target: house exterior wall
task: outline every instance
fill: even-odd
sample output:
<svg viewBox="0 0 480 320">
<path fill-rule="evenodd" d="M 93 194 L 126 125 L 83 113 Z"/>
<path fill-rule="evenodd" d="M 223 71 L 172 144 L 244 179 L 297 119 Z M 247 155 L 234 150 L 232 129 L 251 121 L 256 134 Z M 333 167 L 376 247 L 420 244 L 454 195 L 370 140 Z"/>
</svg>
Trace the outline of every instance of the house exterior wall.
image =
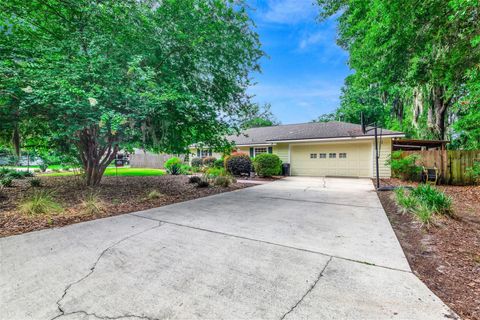
<svg viewBox="0 0 480 320">
<path fill-rule="evenodd" d="M 391 170 L 390 166 L 385 163 L 390 157 L 391 152 L 392 148 L 392 138 L 382 138 L 380 146 L 379 169 L 379 174 L 380 178 L 391 178 Z M 375 155 L 375 146 L 372 140 L 372 175 L 374 178 L 376 174 Z"/>
</svg>

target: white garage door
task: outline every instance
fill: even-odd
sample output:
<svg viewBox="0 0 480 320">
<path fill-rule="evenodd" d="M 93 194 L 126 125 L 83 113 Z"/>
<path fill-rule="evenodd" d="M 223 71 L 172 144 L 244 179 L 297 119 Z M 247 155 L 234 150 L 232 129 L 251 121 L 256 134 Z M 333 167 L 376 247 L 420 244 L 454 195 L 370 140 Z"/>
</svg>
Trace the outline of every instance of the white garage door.
<svg viewBox="0 0 480 320">
<path fill-rule="evenodd" d="M 372 146 L 370 142 L 354 143 L 322 144 L 310 145 L 292 145 L 290 150 L 291 154 L 291 174 L 302 176 L 339 176 L 362 177 L 371 177 L 372 159 Z"/>
</svg>

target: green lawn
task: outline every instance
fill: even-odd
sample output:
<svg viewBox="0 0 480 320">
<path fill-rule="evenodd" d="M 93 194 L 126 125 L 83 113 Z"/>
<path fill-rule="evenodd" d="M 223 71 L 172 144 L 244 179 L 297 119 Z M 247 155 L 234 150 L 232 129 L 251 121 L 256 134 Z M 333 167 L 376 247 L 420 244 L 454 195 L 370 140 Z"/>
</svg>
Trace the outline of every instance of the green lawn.
<svg viewBox="0 0 480 320">
<path fill-rule="evenodd" d="M 160 176 L 165 174 L 165 171 L 161 169 L 141 168 L 118 168 L 118 169 L 110 167 L 105 170 L 104 176 Z M 67 172 L 58 172 L 42 174 L 41 176 L 68 176 L 76 174 L 71 171 Z"/>
</svg>

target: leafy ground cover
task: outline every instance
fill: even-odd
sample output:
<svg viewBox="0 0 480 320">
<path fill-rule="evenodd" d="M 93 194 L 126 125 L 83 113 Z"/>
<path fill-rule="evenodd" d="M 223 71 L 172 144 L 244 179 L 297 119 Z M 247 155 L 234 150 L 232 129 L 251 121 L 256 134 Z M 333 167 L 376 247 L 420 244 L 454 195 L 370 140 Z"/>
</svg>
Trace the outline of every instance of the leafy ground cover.
<svg viewBox="0 0 480 320">
<path fill-rule="evenodd" d="M 428 228 L 414 215 L 408 213 L 395 202 L 395 192 L 378 192 L 379 197 L 405 253 L 413 271 L 431 290 L 464 319 L 475 320 L 480 320 L 480 256 L 480 186 L 438 186 L 439 189 L 452 199 L 453 218 L 448 216 L 438 216 Z M 404 185 L 417 186 L 395 179 L 384 179 L 381 185 L 406 186 Z"/>
<path fill-rule="evenodd" d="M 130 168 L 122 167 L 120 168 L 110 167 L 105 170 L 104 176 L 160 176 L 165 174 L 165 171 L 161 169 L 143 168 Z M 68 176 L 72 176 L 78 174 L 73 171 L 69 171 L 65 172 L 56 172 L 43 174 L 40 176 L 51 176 L 55 177 Z"/>
<path fill-rule="evenodd" d="M 14 181 L 13 187 L 3 189 L 0 201 L 0 237 L 23 233 L 47 228 L 58 227 L 84 221 L 157 207 L 251 186 L 253 184 L 233 183 L 227 187 L 215 186 L 200 188 L 193 184 L 188 182 L 189 176 L 181 176 L 161 175 L 148 177 L 142 176 L 107 176 L 103 178 L 100 186 L 94 189 L 86 187 L 77 176 L 39 176 L 42 187 L 38 188 L 31 187 L 30 178 Z M 46 214 L 40 212 L 46 207 L 56 209 Z M 48 196 L 39 198 L 39 189 Z M 56 205 L 60 206 L 60 210 Z"/>
</svg>

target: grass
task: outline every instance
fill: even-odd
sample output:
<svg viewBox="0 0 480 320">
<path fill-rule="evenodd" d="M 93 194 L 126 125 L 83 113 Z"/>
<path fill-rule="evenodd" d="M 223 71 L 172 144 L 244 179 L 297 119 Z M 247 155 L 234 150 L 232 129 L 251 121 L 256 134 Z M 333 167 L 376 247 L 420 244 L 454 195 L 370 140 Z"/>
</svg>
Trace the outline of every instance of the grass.
<svg viewBox="0 0 480 320">
<path fill-rule="evenodd" d="M 93 215 L 101 213 L 104 209 L 105 206 L 103 202 L 100 198 L 97 192 L 91 191 L 86 195 L 82 201 L 82 212 L 85 214 L 89 215 Z"/>
<path fill-rule="evenodd" d="M 160 176 L 165 174 L 165 171 L 161 169 L 141 168 L 127 168 L 125 167 L 119 168 L 110 167 L 105 170 L 104 176 Z M 42 174 L 42 176 L 70 176 L 75 175 L 75 172 L 68 171 L 70 172 L 58 172 Z"/>
<path fill-rule="evenodd" d="M 62 211 L 61 205 L 54 200 L 53 193 L 48 191 L 40 190 L 35 190 L 33 193 L 22 201 L 19 206 L 19 210 L 24 214 L 31 215 L 37 215 L 56 214 Z"/>
</svg>

